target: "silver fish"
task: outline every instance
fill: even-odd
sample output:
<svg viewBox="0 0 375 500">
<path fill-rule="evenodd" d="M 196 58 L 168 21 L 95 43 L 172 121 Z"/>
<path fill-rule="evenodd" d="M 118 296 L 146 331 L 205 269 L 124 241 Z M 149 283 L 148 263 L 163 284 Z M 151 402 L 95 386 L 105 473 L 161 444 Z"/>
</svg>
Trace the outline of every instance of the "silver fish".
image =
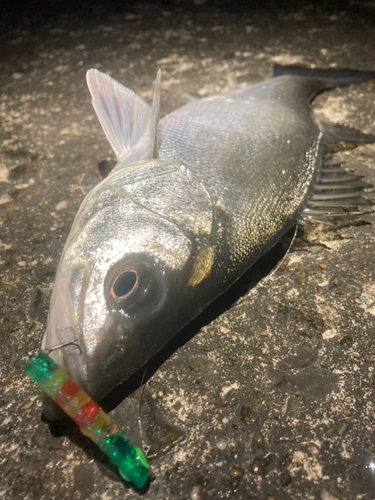
<svg viewBox="0 0 375 500">
<path fill-rule="evenodd" d="M 329 222 L 329 217 L 344 214 L 366 204 L 360 193 L 365 185 L 354 175 L 346 173 L 338 166 L 324 164 L 323 157 L 327 143 L 333 141 L 374 142 L 374 138 L 351 129 L 323 123 L 312 113 L 309 103 L 316 94 L 334 86 L 363 81 L 375 77 L 373 73 L 337 74 L 322 78 L 294 75 L 285 75 L 248 87 L 192 102 L 159 121 L 160 99 L 160 71 L 157 76 L 152 107 L 128 89 L 96 70 L 87 72 L 87 80 L 95 111 L 119 162 L 111 174 L 91 191 L 84 200 L 77 214 L 60 260 L 52 295 L 47 327 L 42 346 L 46 348 L 77 338 L 80 349 L 70 346 L 50 354 L 93 398 L 100 399 L 137 370 L 158 351 L 184 326 L 236 280 L 262 255 L 266 252 L 299 220 Z"/>
</svg>

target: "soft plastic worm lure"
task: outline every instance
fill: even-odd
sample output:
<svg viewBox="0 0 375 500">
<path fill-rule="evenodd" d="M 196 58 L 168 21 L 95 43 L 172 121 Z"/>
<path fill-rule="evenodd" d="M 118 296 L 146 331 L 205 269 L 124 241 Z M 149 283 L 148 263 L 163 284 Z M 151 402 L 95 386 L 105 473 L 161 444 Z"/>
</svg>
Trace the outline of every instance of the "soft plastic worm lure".
<svg viewBox="0 0 375 500">
<path fill-rule="evenodd" d="M 98 445 L 101 450 L 117 465 L 120 474 L 125 480 L 133 482 L 139 488 L 143 487 L 149 479 L 150 469 L 146 457 L 140 449 L 133 446 L 128 439 L 96 402 L 77 385 L 43 350 L 31 356 L 24 367 L 25 372 L 46 392 L 79 427 L 82 433 L 87 436 Z"/>
</svg>

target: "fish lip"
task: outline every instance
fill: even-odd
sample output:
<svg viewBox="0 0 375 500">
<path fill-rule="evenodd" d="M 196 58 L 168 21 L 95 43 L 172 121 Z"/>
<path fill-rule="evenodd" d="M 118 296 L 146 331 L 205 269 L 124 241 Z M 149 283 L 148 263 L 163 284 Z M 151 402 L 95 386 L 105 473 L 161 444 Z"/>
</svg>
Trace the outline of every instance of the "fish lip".
<svg viewBox="0 0 375 500">
<path fill-rule="evenodd" d="M 65 336 L 63 332 L 72 331 L 72 338 L 65 337 L 65 341 L 71 341 L 76 339 L 78 347 L 68 346 L 63 349 L 62 356 L 64 368 L 72 379 L 83 388 L 87 385 L 87 364 L 85 344 L 84 339 L 82 322 L 83 318 L 83 309 L 90 276 L 90 268 L 87 262 L 81 262 L 71 269 L 66 292 L 68 296 L 71 307 L 72 318 L 68 318 L 67 325 L 62 328 L 56 325 L 56 338 L 60 339 Z M 72 288 L 73 278 L 77 276 L 77 271 L 83 271 L 79 283 L 79 292 L 78 301 L 75 302 L 72 295 Z"/>
<path fill-rule="evenodd" d="M 60 342 L 56 345 L 50 347 L 54 349 L 49 354 L 49 356 L 53 357 L 62 369 L 81 386 L 83 384 L 87 375 L 87 368 L 84 351 L 80 337 L 75 328 L 68 326 L 70 327 L 56 328 L 56 337 Z M 73 332 L 71 338 L 66 337 L 62 340 L 62 333 L 67 331 Z"/>
<path fill-rule="evenodd" d="M 83 385 L 87 375 L 87 369 L 85 355 L 85 347 L 83 339 L 82 324 L 82 306 L 87 285 L 88 277 L 89 273 L 87 264 L 84 263 L 71 269 L 67 272 L 60 268 L 58 271 L 51 298 L 47 326 L 43 339 L 41 349 L 54 349 L 49 354 L 62 369 L 73 379 L 80 385 Z M 68 345 L 63 345 L 71 341 L 76 340 L 78 346 Z M 81 274 L 77 273 L 76 270 L 80 270 Z M 78 295 L 76 292 L 78 286 Z"/>
</svg>

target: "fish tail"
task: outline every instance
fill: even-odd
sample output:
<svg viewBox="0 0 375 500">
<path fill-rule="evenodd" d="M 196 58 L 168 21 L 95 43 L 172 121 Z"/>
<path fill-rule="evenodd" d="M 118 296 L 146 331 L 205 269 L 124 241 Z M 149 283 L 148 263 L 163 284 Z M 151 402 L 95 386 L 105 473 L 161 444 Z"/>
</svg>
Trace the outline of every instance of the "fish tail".
<svg viewBox="0 0 375 500">
<path fill-rule="evenodd" d="M 349 69 L 339 69 L 329 68 L 325 69 L 317 68 L 309 68 L 300 66 L 288 65 L 283 65 L 275 64 L 273 71 L 273 77 L 276 77 L 286 75 L 294 75 L 303 76 L 325 80 L 329 82 L 331 87 L 341 86 L 345 86 L 362 83 L 371 80 L 375 79 L 375 71 L 364 71 Z"/>
</svg>

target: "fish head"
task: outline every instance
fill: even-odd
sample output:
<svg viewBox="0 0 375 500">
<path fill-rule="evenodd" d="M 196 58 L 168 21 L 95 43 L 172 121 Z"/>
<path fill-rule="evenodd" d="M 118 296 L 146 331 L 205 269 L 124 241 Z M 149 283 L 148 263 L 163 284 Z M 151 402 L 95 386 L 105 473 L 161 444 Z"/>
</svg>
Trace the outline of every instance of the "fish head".
<svg viewBox="0 0 375 500">
<path fill-rule="evenodd" d="M 194 232 L 185 230 L 187 225 L 196 224 L 199 217 L 192 217 L 187 207 L 181 207 L 173 182 L 179 182 L 181 173 L 186 177 L 183 167 L 155 161 L 151 164 L 138 169 L 135 176 L 120 173 L 109 177 L 88 194 L 76 217 L 61 258 L 53 289 L 46 333 L 43 344 L 46 348 L 76 339 L 78 344 L 62 348 L 51 353 L 57 363 L 85 390 L 95 399 L 99 400 L 136 371 L 194 316 L 188 304 L 193 294 L 191 279 L 198 274 L 192 271 L 192 257 L 196 250 L 196 238 Z M 155 194 L 155 187 L 149 185 L 156 179 L 155 170 L 158 165 L 159 197 L 146 195 L 151 190 Z M 160 188 L 160 178 L 164 173 L 170 182 L 165 182 L 165 189 Z"/>
</svg>

